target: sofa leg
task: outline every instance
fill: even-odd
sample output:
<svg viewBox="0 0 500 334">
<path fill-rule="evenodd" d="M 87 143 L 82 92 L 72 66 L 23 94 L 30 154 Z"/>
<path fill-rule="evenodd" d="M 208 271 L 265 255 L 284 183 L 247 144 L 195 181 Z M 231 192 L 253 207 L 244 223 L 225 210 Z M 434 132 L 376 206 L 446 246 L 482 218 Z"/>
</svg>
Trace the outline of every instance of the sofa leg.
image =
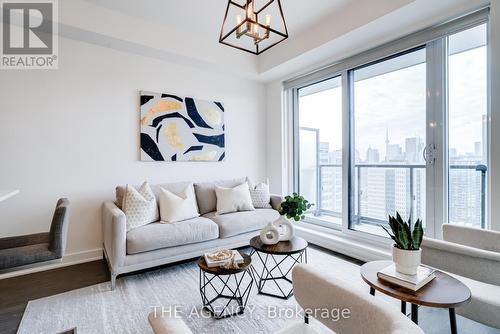
<svg viewBox="0 0 500 334">
<path fill-rule="evenodd" d="M 111 286 L 111 290 L 112 292 L 115 288 L 116 284 L 116 280 L 117 274 L 111 273 L 111 282 L 110 280 Z"/>
<path fill-rule="evenodd" d="M 306 313 L 304 316 L 304 322 L 305 324 L 309 324 L 309 315 Z"/>
</svg>

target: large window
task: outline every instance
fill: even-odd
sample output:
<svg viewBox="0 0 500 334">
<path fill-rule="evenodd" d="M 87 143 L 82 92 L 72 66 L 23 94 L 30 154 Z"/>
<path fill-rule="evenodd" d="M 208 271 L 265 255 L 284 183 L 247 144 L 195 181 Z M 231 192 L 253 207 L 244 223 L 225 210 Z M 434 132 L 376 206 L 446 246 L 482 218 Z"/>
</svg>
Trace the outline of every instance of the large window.
<svg viewBox="0 0 500 334">
<path fill-rule="evenodd" d="M 385 224 L 388 216 L 398 212 L 404 217 L 425 218 L 425 168 L 422 157 L 422 152 L 425 146 L 426 112 L 426 49 L 422 48 L 390 59 L 357 69 L 353 71 L 354 82 L 353 89 L 354 102 L 353 107 L 354 131 L 352 141 L 355 153 L 352 165 L 354 178 L 352 191 L 355 198 L 351 223 L 351 228 L 372 233 L 384 233 L 379 224 Z"/>
<path fill-rule="evenodd" d="M 487 62 L 486 23 L 474 28 L 452 35 L 448 39 L 449 99 L 449 191 L 449 219 L 450 223 L 486 228 L 487 160 L 488 155 L 487 126 Z"/>
<path fill-rule="evenodd" d="M 328 226 L 340 226 L 344 233 L 362 235 L 374 240 L 386 236 L 380 226 L 387 224 L 388 216 L 398 213 L 405 218 L 423 219 L 426 235 L 439 238 L 442 224 L 449 223 L 488 228 L 488 144 L 487 70 L 488 66 L 487 9 L 462 18 L 422 32 L 353 57 L 301 79 L 295 79 L 290 85 L 294 103 L 294 189 L 316 204 L 308 214 L 308 220 Z"/>
<path fill-rule="evenodd" d="M 299 147 L 299 192 L 315 204 L 307 216 L 310 219 L 319 218 L 328 224 L 341 225 L 342 205 L 342 101 L 341 78 L 337 77 L 298 89 Z"/>
</svg>

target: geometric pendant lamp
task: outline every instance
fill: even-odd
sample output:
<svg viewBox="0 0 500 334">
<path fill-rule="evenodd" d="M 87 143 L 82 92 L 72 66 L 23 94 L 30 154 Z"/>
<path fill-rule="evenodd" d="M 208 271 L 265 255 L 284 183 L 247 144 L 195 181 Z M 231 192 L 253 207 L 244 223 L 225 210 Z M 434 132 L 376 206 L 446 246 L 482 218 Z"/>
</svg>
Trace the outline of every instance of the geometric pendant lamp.
<svg viewBox="0 0 500 334">
<path fill-rule="evenodd" d="M 227 6 L 218 42 L 253 54 L 258 55 L 288 38 L 288 32 L 282 9 L 280 0 L 229 0 Z"/>
</svg>

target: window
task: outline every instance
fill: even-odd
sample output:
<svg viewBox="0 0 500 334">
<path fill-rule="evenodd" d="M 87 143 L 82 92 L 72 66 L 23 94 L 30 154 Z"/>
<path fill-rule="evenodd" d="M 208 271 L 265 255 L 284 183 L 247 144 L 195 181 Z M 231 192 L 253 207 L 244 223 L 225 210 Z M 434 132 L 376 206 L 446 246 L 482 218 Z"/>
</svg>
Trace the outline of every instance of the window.
<svg viewBox="0 0 500 334">
<path fill-rule="evenodd" d="M 308 199 L 315 204 L 307 216 L 311 221 L 320 218 L 329 225 L 341 225 L 342 207 L 342 101 L 341 78 L 336 77 L 308 86 L 298 89 L 298 114 L 299 167 L 299 192 Z"/>
<path fill-rule="evenodd" d="M 390 59 L 353 70 L 353 94 L 354 100 L 353 107 L 354 131 L 351 144 L 354 148 L 354 153 L 351 172 L 354 177 L 351 197 L 354 197 L 351 219 L 351 228 L 371 233 L 384 233 L 379 225 L 386 224 L 388 215 L 394 215 L 398 212 L 404 217 L 425 218 L 425 167 L 423 163 L 422 152 L 425 146 L 426 118 L 426 48 L 421 48 Z"/>
<path fill-rule="evenodd" d="M 488 151 L 488 37 L 488 10 L 485 9 L 368 51 L 326 68 L 286 83 L 294 99 L 294 189 L 316 204 L 306 217 L 309 221 L 332 227 L 340 227 L 343 233 L 381 241 L 381 236 L 388 238 L 380 226 L 387 223 L 387 216 L 399 212 L 403 218 L 422 219 L 426 235 L 440 238 L 441 224 L 448 223 L 488 228 Z"/>
<path fill-rule="evenodd" d="M 448 184 L 448 214 L 450 223 L 486 228 L 487 165 L 488 157 L 487 123 L 487 26 L 484 24 L 448 37 L 448 80 L 449 108 L 448 117 L 449 121 L 448 154 L 449 161 Z"/>
</svg>

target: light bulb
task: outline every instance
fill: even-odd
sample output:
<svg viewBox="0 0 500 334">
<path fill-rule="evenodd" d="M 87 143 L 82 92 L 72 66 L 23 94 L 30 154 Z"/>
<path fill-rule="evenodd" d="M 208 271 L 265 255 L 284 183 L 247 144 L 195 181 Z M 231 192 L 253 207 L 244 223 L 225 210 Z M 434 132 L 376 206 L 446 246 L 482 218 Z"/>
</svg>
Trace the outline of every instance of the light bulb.
<svg viewBox="0 0 500 334">
<path fill-rule="evenodd" d="M 239 25 L 242 23 L 242 19 L 241 15 L 239 15 L 236 17 L 237 29 L 237 33 L 240 34 L 241 32 L 241 28 L 243 28 Z"/>
<path fill-rule="evenodd" d="M 253 34 L 254 34 L 258 36 L 259 32 L 259 26 L 256 24 L 252 24 L 252 30 Z"/>
<path fill-rule="evenodd" d="M 269 27 L 271 23 L 271 15 L 269 14 L 267 14 L 265 18 L 265 22 L 266 26 L 268 26 Z"/>
</svg>

